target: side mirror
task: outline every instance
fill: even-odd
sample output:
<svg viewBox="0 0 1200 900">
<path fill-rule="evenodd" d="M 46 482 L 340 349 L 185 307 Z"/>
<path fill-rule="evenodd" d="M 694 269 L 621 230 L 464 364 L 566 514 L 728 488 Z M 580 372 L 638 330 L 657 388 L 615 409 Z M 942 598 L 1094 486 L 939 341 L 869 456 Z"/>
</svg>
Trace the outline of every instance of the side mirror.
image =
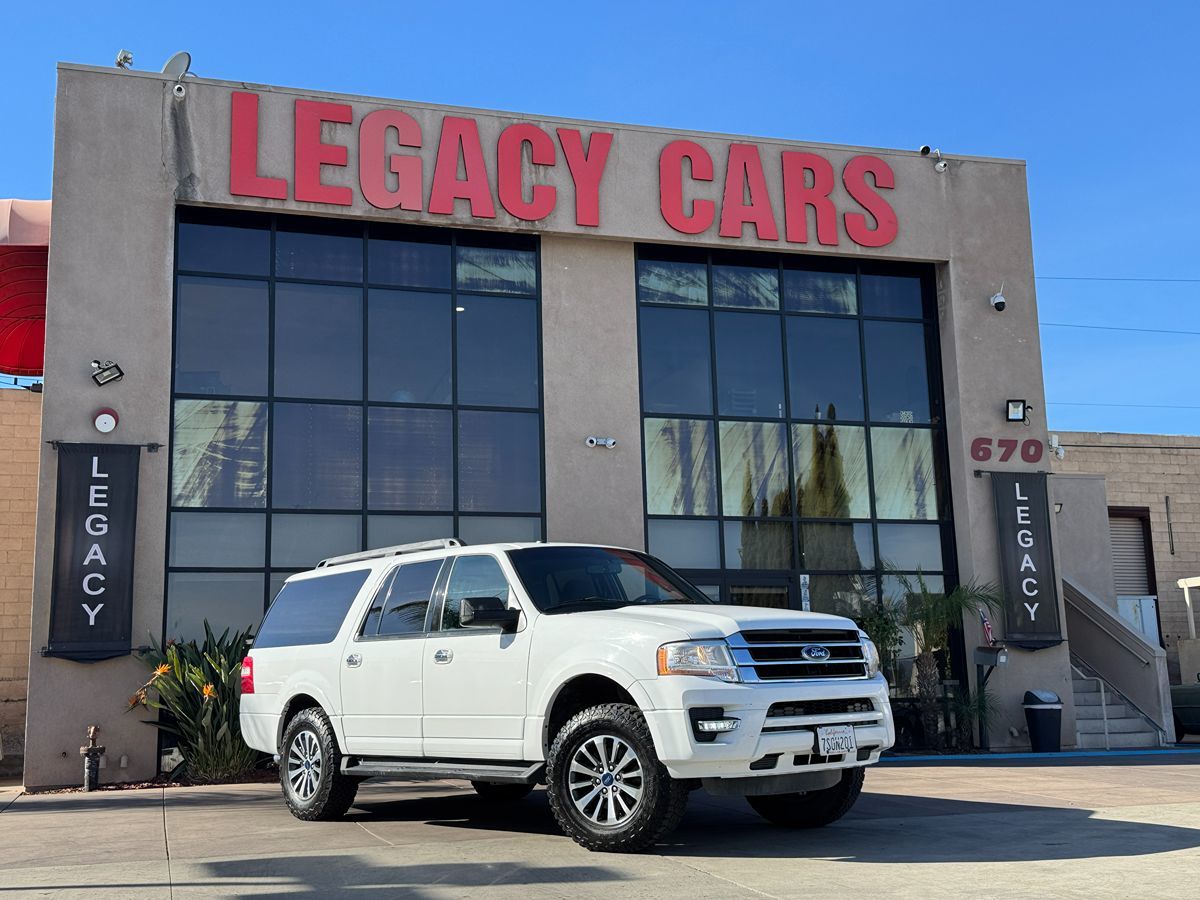
<svg viewBox="0 0 1200 900">
<path fill-rule="evenodd" d="M 475 597 L 461 599 L 459 620 L 461 625 L 467 627 L 499 627 L 506 631 L 515 630 L 520 619 L 520 611 L 516 609 L 509 609 L 499 597 Z"/>
</svg>

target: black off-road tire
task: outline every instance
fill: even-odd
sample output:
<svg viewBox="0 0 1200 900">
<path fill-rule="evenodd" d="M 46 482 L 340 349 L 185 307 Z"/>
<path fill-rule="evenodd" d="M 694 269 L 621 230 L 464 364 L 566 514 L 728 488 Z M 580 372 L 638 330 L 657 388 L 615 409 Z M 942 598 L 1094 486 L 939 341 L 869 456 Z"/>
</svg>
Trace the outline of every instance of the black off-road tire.
<svg viewBox="0 0 1200 900">
<path fill-rule="evenodd" d="M 341 818 L 352 805 L 361 779 L 344 775 L 340 770 L 342 756 L 333 730 L 328 718 L 320 708 L 313 707 L 301 710 L 287 723 L 281 746 L 279 767 L 282 792 L 286 803 L 293 815 L 304 821 L 327 821 Z M 315 737 L 321 756 L 321 769 L 315 791 L 306 799 L 302 799 L 293 788 L 288 778 L 289 758 L 295 744 L 306 733 Z"/>
<path fill-rule="evenodd" d="M 639 709 L 629 704 L 612 703 L 595 706 L 576 714 L 559 731 L 548 753 L 546 774 L 548 798 L 552 812 L 562 831 L 580 845 L 592 851 L 609 852 L 638 852 L 648 848 L 675 829 L 683 817 L 689 792 L 687 784 L 672 778 L 659 760 L 648 725 Z M 577 809 L 569 793 L 571 759 L 585 742 L 604 735 L 616 736 L 626 742 L 636 755 L 642 770 L 642 795 L 626 820 L 613 826 L 595 824 Z"/>
<path fill-rule="evenodd" d="M 516 802 L 528 796 L 534 789 L 534 784 L 504 783 L 477 781 L 471 781 L 472 786 L 481 799 L 488 802 L 503 803 Z"/>
<path fill-rule="evenodd" d="M 775 825 L 790 828 L 811 828 L 822 827 L 838 820 L 852 808 L 861 793 L 866 767 L 844 769 L 840 783 L 826 789 L 807 792 L 776 795 L 750 796 L 746 798 L 751 807 L 765 819 Z"/>
</svg>

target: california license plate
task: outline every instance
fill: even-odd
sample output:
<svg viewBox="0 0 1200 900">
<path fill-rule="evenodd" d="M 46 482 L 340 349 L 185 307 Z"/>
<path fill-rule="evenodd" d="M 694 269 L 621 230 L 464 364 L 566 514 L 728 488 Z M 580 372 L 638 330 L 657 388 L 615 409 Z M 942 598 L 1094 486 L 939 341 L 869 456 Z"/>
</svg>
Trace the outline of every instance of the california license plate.
<svg viewBox="0 0 1200 900">
<path fill-rule="evenodd" d="M 823 756 L 839 755 L 857 751 L 857 746 L 853 726 L 849 725 L 838 725 L 817 727 L 817 734 L 819 754 Z"/>
</svg>

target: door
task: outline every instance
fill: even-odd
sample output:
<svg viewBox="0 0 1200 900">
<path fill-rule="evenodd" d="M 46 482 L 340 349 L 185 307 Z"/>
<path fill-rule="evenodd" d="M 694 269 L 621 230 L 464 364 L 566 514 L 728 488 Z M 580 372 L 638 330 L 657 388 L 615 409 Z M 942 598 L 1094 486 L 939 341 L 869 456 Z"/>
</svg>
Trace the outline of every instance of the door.
<svg viewBox="0 0 1200 900">
<path fill-rule="evenodd" d="M 342 721 L 347 753 L 410 757 L 422 757 L 422 661 L 430 602 L 443 560 L 434 560 L 400 565 L 387 576 L 372 601 L 357 633 L 345 646 L 341 663 Z"/>
<path fill-rule="evenodd" d="M 423 665 L 424 691 L 423 735 L 425 753 L 428 757 L 522 759 L 526 707 L 528 657 L 530 634 L 523 617 L 516 632 L 504 632 L 498 627 L 463 627 L 458 616 L 463 598 L 498 597 L 510 607 L 518 605 L 500 561 L 492 555 L 465 555 L 454 558 L 441 605 L 425 645 Z"/>
</svg>

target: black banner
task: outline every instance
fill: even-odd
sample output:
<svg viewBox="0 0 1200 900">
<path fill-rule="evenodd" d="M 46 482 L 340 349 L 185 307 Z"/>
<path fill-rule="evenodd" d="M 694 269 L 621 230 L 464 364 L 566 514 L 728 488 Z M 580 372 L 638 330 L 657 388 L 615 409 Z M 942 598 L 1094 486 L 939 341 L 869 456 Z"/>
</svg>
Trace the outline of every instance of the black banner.
<svg viewBox="0 0 1200 900">
<path fill-rule="evenodd" d="M 77 444 L 59 443 L 54 563 L 49 636 L 46 655 L 88 662 L 128 655 L 131 645 L 134 550 L 140 445 Z"/>
<path fill-rule="evenodd" d="M 1062 637 L 1053 564 L 1046 475 L 1042 473 L 993 473 L 991 477 L 997 518 L 1004 602 L 1006 642 L 1031 648 L 1062 643 Z"/>
</svg>

